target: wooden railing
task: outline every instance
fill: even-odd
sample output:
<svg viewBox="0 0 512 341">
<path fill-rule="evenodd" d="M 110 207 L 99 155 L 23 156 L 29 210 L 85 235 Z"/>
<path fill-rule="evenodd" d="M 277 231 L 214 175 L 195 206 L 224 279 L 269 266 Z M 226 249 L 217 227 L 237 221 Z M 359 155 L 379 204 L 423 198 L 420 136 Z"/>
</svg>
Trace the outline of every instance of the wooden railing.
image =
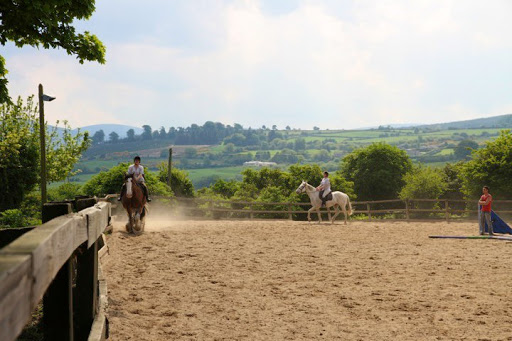
<svg viewBox="0 0 512 341">
<path fill-rule="evenodd" d="M 106 287 L 101 275 L 101 268 L 98 263 L 98 252 L 102 242 L 102 234 L 110 222 L 110 203 L 100 202 L 93 206 L 82 210 L 77 213 L 60 216 L 30 230 L 0 249 L 0 340 L 15 340 L 32 317 L 32 312 L 44 297 L 43 314 L 46 340 L 104 340 L 108 335 L 105 315 L 106 303 Z M 67 211 L 71 212 L 70 205 Z"/>
<path fill-rule="evenodd" d="M 310 203 L 270 202 L 218 200 L 195 198 L 176 198 L 156 197 L 152 205 L 162 205 L 178 211 L 187 211 L 189 216 L 197 217 L 250 219 L 263 218 L 267 215 L 273 215 L 272 218 L 294 219 L 300 215 L 308 214 L 307 210 L 311 207 Z M 446 199 L 414 199 L 406 200 L 397 199 L 393 200 L 365 201 L 355 201 L 351 203 L 356 215 L 364 216 L 369 220 L 380 218 L 403 220 L 418 220 L 435 218 L 449 220 L 471 215 L 477 213 L 477 201 Z M 512 200 L 497 200 L 493 202 L 497 214 L 512 214 Z M 312 212 L 312 218 L 316 220 L 316 212 Z M 322 214 L 327 214 L 326 208 L 321 210 Z M 343 214 L 339 214 L 338 219 L 343 219 Z M 331 207 L 331 213 L 335 212 Z"/>
</svg>

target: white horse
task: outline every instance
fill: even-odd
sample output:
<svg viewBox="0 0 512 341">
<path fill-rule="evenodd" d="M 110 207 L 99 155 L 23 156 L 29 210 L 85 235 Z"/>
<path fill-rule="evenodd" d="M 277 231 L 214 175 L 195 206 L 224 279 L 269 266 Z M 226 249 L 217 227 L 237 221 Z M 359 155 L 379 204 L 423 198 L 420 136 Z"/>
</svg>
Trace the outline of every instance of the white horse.
<svg viewBox="0 0 512 341">
<path fill-rule="evenodd" d="M 328 214 L 329 220 L 333 223 L 340 212 L 339 207 L 341 207 L 345 217 L 345 224 L 347 224 L 347 212 L 349 216 L 353 214 L 352 207 L 348 195 L 339 191 L 332 192 L 332 193 L 333 199 L 326 202 L 326 206 Z M 301 185 L 297 188 L 296 193 L 298 194 L 303 193 L 307 193 L 310 199 L 312 207 L 308 211 L 308 221 L 311 221 L 310 213 L 314 210 L 316 210 L 319 219 L 319 223 L 322 221 L 320 211 L 322 205 L 322 201 L 319 196 L 319 193 L 314 186 L 310 185 L 306 181 L 302 181 Z M 330 207 L 335 207 L 335 213 L 331 220 Z M 348 213 L 346 207 L 348 203 Z"/>
</svg>

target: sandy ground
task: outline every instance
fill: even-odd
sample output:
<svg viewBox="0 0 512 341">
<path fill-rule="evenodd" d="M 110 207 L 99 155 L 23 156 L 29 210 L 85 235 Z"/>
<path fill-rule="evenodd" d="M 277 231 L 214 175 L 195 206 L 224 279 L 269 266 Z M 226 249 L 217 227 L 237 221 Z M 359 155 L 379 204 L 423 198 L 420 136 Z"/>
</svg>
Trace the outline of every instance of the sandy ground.
<svg viewBox="0 0 512 341">
<path fill-rule="evenodd" d="M 103 265 L 109 287 L 109 313 L 111 340 L 512 340 L 512 263 L 510 259 L 512 242 L 493 240 L 450 240 L 428 239 L 429 234 L 476 235 L 477 223 L 351 222 L 347 225 L 311 224 L 300 222 L 268 220 L 264 221 L 148 221 L 146 233 L 137 237 L 125 234 L 118 223 L 108 241 L 110 252 Z"/>
</svg>

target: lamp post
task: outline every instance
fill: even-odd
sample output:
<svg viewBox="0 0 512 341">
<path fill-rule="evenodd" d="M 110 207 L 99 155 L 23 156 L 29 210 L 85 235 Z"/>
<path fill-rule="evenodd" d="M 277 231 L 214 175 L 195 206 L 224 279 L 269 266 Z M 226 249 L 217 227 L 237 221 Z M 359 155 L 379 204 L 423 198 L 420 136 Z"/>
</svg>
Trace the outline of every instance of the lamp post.
<svg viewBox="0 0 512 341">
<path fill-rule="evenodd" d="M 43 88 L 42 84 L 39 84 L 39 112 L 40 134 L 40 138 L 41 170 L 41 197 L 42 205 L 47 202 L 46 179 L 46 160 L 45 137 L 45 131 L 44 108 L 44 101 L 51 101 L 56 98 L 43 94 Z"/>
</svg>

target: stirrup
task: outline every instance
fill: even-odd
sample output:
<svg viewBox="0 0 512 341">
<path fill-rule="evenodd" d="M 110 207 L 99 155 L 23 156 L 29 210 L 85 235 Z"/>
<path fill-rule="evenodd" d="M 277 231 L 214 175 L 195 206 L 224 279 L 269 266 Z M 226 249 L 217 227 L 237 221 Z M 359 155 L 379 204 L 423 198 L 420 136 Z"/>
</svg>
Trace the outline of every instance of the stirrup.
<svg viewBox="0 0 512 341">
<path fill-rule="evenodd" d="M 148 201 L 146 202 L 151 202 L 152 200 L 148 195 L 146 199 Z"/>
</svg>

